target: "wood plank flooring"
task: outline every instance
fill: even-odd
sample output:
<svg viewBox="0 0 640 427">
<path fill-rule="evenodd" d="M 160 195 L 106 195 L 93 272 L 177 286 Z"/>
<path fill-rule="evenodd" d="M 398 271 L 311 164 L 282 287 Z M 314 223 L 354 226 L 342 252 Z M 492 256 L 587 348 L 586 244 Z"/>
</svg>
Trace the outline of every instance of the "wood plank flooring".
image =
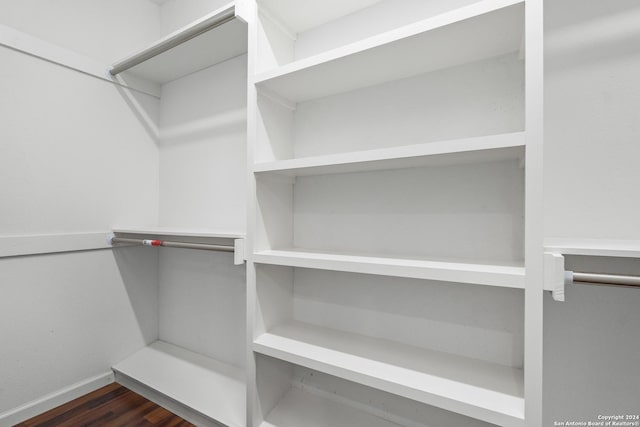
<svg viewBox="0 0 640 427">
<path fill-rule="evenodd" d="M 16 425 L 15 427 L 95 427 L 99 426 L 104 427 L 190 427 L 195 426 L 172 413 L 117 383 L 113 383 L 63 405 Z"/>
</svg>

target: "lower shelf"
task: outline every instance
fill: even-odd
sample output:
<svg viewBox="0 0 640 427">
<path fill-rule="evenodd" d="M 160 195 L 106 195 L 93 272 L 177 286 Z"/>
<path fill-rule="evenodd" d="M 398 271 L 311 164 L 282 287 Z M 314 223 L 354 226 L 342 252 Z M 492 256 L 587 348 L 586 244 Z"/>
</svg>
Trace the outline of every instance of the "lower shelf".
<svg viewBox="0 0 640 427">
<path fill-rule="evenodd" d="M 192 409 L 205 417 L 228 426 L 239 427 L 245 425 L 245 376 L 242 370 L 207 357 L 161 341 L 156 341 L 113 367 L 115 372 L 138 382 Z"/>
<path fill-rule="evenodd" d="M 339 331 L 298 322 L 290 322 L 258 337 L 252 346 L 255 352 L 342 378 L 371 387 L 474 418 L 502 426 L 524 426 L 523 370 L 482 361 Z"/>
<path fill-rule="evenodd" d="M 398 425 L 354 408 L 316 395 L 293 386 L 281 399 L 276 406 L 268 415 L 259 427 L 336 427 L 340 426 L 359 427 L 398 427 Z"/>
</svg>

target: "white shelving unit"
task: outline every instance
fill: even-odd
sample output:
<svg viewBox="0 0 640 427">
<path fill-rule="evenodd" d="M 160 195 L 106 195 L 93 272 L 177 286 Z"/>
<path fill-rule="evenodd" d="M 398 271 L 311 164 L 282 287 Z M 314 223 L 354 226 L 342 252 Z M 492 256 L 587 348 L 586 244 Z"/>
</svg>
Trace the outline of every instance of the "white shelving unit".
<svg viewBox="0 0 640 427">
<path fill-rule="evenodd" d="M 147 47 L 115 63 L 111 69 L 115 69 L 128 62 L 147 55 L 157 54 L 130 68 L 127 72 L 139 78 L 161 85 L 187 75 L 210 67 L 247 52 L 247 32 L 246 23 L 236 16 L 236 7 L 234 1 L 225 6 L 208 14 L 170 34 Z M 212 22 L 222 22 L 210 30 L 206 25 Z"/>
<path fill-rule="evenodd" d="M 542 266 L 532 250 L 540 241 L 541 201 L 534 192 L 541 181 L 541 115 L 537 108 L 541 86 L 541 16 L 537 7 L 515 0 L 485 0 L 431 5 L 430 9 L 417 2 L 365 1 L 327 2 L 320 8 L 310 2 L 258 0 L 249 40 L 249 163 L 248 288 L 250 365 L 248 426 L 257 427 L 377 425 L 368 418 L 375 414 L 380 425 L 419 425 L 436 416 L 445 425 L 537 426 L 541 421 L 540 355 Z M 415 413 L 431 415 L 415 419 Z"/>
<path fill-rule="evenodd" d="M 124 360 L 113 366 L 117 381 L 126 385 L 139 383 L 190 408 L 205 417 L 228 426 L 240 427 L 244 425 L 245 401 L 245 375 L 243 370 L 162 341 L 156 341 Z"/>
<path fill-rule="evenodd" d="M 510 368 L 475 360 L 398 344 L 391 342 L 295 322 L 280 326 L 254 340 L 254 351 L 408 398 L 420 402 L 432 405 L 499 425 L 512 426 L 522 426 L 524 417 L 523 380 L 522 370 Z"/>
</svg>

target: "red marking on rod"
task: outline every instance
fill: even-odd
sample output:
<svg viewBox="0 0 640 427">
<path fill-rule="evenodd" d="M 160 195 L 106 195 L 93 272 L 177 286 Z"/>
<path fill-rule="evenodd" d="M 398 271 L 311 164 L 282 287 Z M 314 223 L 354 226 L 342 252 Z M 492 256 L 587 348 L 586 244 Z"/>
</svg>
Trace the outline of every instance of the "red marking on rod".
<svg viewBox="0 0 640 427">
<path fill-rule="evenodd" d="M 161 240 L 152 240 L 151 242 L 151 246 L 162 246 L 163 241 Z"/>
</svg>

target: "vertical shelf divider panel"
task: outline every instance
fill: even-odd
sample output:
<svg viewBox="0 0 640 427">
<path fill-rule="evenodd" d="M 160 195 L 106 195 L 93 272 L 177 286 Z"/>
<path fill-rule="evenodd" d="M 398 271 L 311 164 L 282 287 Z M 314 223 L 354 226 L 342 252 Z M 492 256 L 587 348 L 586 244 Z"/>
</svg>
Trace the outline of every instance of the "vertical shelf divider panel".
<svg viewBox="0 0 640 427">
<path fill-rule="evenodd" d="M 544 24 L 543 1 L 527 1 L 525 13 L 526 26 L 525 33 L 525 122 L 527 138 L 526 146 L 525 229 L 525 267 L 527 272 L 525 282 L 525 361 L 524 365 L 525 375 L 525 418 L 529 427 L 542 425 L 543 421 L 542 407 L 543 355 L 543 318 L 544 308 L 543 304 L 544 272 L 544 236 L 543 223 L 544 219 L 543 176 L 544 112 L 543 104 L 544 84 Z"/>
</svg>

